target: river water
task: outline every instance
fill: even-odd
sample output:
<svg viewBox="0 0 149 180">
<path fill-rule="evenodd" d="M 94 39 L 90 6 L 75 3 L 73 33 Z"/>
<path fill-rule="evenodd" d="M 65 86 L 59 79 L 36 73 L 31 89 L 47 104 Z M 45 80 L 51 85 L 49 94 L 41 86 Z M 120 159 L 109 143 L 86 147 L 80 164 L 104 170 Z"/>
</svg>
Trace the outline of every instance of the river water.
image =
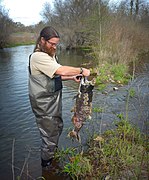
<svg viewBox="0 0 149 180">
<path fill-rule="evenodd" d="M 36 179 L 41 176 L 40 155 L 40 138 L 38 130 L 36 126 L 35 119 L 30 106 L 28 95 L 28 56 L 32 53 L 34 46 L 18 46 L 20 47 L 8 48 L 0 51 L 0 151 L 1 149 L 0 158 L 0 179 L 5 180 L 13 179 L 13 174 L 12 170 L 14 169 L 15 173 L 15 177 L 22 176 L 23 169 L 27 173 L 34 179 Z M 83 138 L 88 136 L 86 129 L 87 128 L 93 131 L 97 131 L 101 134 L 105 129 L 113 127 L 113 121 L 117 119 L 117 114 L 126 113 L 126 105 L 128 94 L 128 90 L 133 87 L 136 93 L 134 97 L 129 99 L 129 112 L 127 112 L 130 120 L 139 126 L 142 131 L 147 132 L 147 125 L 149 118 L 149 113 L 148 109 L 149 101 L 149 74 L 147 69 L 147 71 L 139 75 L 137 79 L 124 87 L 119 87 L 119 91 L 114 91 L 112 84 L 108 87 L 105 95 L 95 89 L 94 92 L 93 103 L 93 107 L 97 107 L 103 109 L 102 113 L 93 113 L 94 122 L 87 122 L 85 128 L 81 130 Z M 73 98 L 77 92 L 78 84 L 69 81 L 64 83 L 63 94 L 63 111 L 64 129 L 59 142 L 59 147 L 65 147 L 76 146 L 76 143 L 71 141 L 67 136 L 68 129 L 71 125 L 71 119 L 72 113 L 70 112 L 74 104 Z M 60 63 L 62 64 L 76 66 L 80 66 L 81 63 L 88 63 L 88 60 L 81 55 L 69 52 L 59 53 Z M 14 168 L 12 165 L 13 162 Z"/>
</svg>

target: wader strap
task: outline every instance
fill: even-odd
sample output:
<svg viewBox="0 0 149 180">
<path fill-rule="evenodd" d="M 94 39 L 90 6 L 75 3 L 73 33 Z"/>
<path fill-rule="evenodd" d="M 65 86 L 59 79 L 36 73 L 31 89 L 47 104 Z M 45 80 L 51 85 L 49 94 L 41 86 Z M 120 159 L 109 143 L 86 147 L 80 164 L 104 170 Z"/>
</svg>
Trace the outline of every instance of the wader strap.
<svg viewBox="0 0 149 180">
<path fill-rule="evenodd" d="M 58 64 L 59 62 L 57 55 L 55 55 L 55 58 L 56 60 Z"/>
<path fill-rule="evenodd" d="M 31 55 L 30 53 L 29 57 L 29 61 L 28 70 L 31 75 L 30 61 L 32 53 Z"/>
</svg>

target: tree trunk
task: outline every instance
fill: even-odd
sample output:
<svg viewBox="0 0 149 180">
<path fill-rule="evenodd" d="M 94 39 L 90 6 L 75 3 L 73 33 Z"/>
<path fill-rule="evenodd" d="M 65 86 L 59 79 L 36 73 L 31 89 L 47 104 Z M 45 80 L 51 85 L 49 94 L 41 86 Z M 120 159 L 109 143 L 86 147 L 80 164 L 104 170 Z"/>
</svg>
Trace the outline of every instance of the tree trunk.
<svg viewBox="0 0 149 180">
<path fill-rule="evenodd" d="M 136 0 L 136 13 L 135 11 L 137 17 L 139 10 L 139 0 Z"/>
<path fill-rule="evenodd" d="M 130 0 L 130 14 L 132 17 L 133 7 L 133 0 Z"/>
</svg>

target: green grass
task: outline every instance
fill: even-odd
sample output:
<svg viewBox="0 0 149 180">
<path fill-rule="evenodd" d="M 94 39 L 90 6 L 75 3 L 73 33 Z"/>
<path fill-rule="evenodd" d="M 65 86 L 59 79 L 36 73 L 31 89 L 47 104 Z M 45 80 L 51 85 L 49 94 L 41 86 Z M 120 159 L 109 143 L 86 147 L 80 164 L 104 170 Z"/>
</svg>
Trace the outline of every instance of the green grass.
<svg viewBox="0 0 149 180">
<path fill-rule="evenodd" d="M 149 145 L 147 141 L 147 137 L 140 132 L 139 129 L 124 119 L 122 114 L 116 116 L 121 120 L 115 122 L 115 129 L 105 131 L 102 135 L 97 135 L 92 138 L 88 143 L 88 150 L 84 153 L 80 153 L 75 150 L 70 148 L 62 151 L 57 152 L 57 157 L 64 157 L 58 160 L 63 161 L 63 171 L 67 173 L 74 179 L 87 179 L 91 178 L 96 180 L 97 179 L 111 178 L 112 179 L 119 179 L 122 177 L 126 179 L 140 179 L 143 177 L 147 177 L 148 169 L 148 155 Z"/>
<path fill-rule="evenodd" d="M 18 43 L 11 43 L 6 45 L 5 48 L 7 48 L 19 46 L 30 45 L 34 45 L 36 43 L 34 42 L 22 42 Z"/>
<path fill-rule="evenodd" d="M 105 89 L 109 83 L 111 83 L 119 85 L 123 85 L 128 84 L 129 80 L 130 82 L 131 76 L 128 72 L 128 66 L 123 64 L 112 64 L 106 63 L 104 64 L 99 65 L 96 69 L 92 69 L 92 73 L 97 72 L 96 82 L 97 88 L 97 89 L 101 91 Z"/>
</svg>

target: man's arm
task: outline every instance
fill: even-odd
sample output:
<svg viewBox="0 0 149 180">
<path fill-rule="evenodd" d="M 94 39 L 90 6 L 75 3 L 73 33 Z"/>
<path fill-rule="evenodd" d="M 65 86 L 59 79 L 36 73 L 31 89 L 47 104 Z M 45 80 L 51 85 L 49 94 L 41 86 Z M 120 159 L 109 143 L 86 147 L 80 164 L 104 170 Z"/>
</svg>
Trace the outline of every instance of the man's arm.
<svg viewBox="0 0 149 180">
<path fill-rule="evenodd" d="M 76 82 L 80 82 L 82 75 L 83 74 L 79 74 L 75 76 L 61 76 L 61 79 L 64 80 L 74 80 Z"/>
<path fill-rule="evenodd" d="M 80 73 L 84 76 L 89 76 L 90 74 L 90 70 L 85 68 L 74 67 L 68 66 L 62 66 L 58 68 L 55 73 L 56 74 L 60 75 L 64 78 L 64 77 L 62 76 L 66 76 L 65 78 L 68 78 L 68 75 L 69 77 L 70 75 L 69 79 L 70 77 L 71 79 L 73 75 L 74 76 L 81 74 Z"/>
</svg>

